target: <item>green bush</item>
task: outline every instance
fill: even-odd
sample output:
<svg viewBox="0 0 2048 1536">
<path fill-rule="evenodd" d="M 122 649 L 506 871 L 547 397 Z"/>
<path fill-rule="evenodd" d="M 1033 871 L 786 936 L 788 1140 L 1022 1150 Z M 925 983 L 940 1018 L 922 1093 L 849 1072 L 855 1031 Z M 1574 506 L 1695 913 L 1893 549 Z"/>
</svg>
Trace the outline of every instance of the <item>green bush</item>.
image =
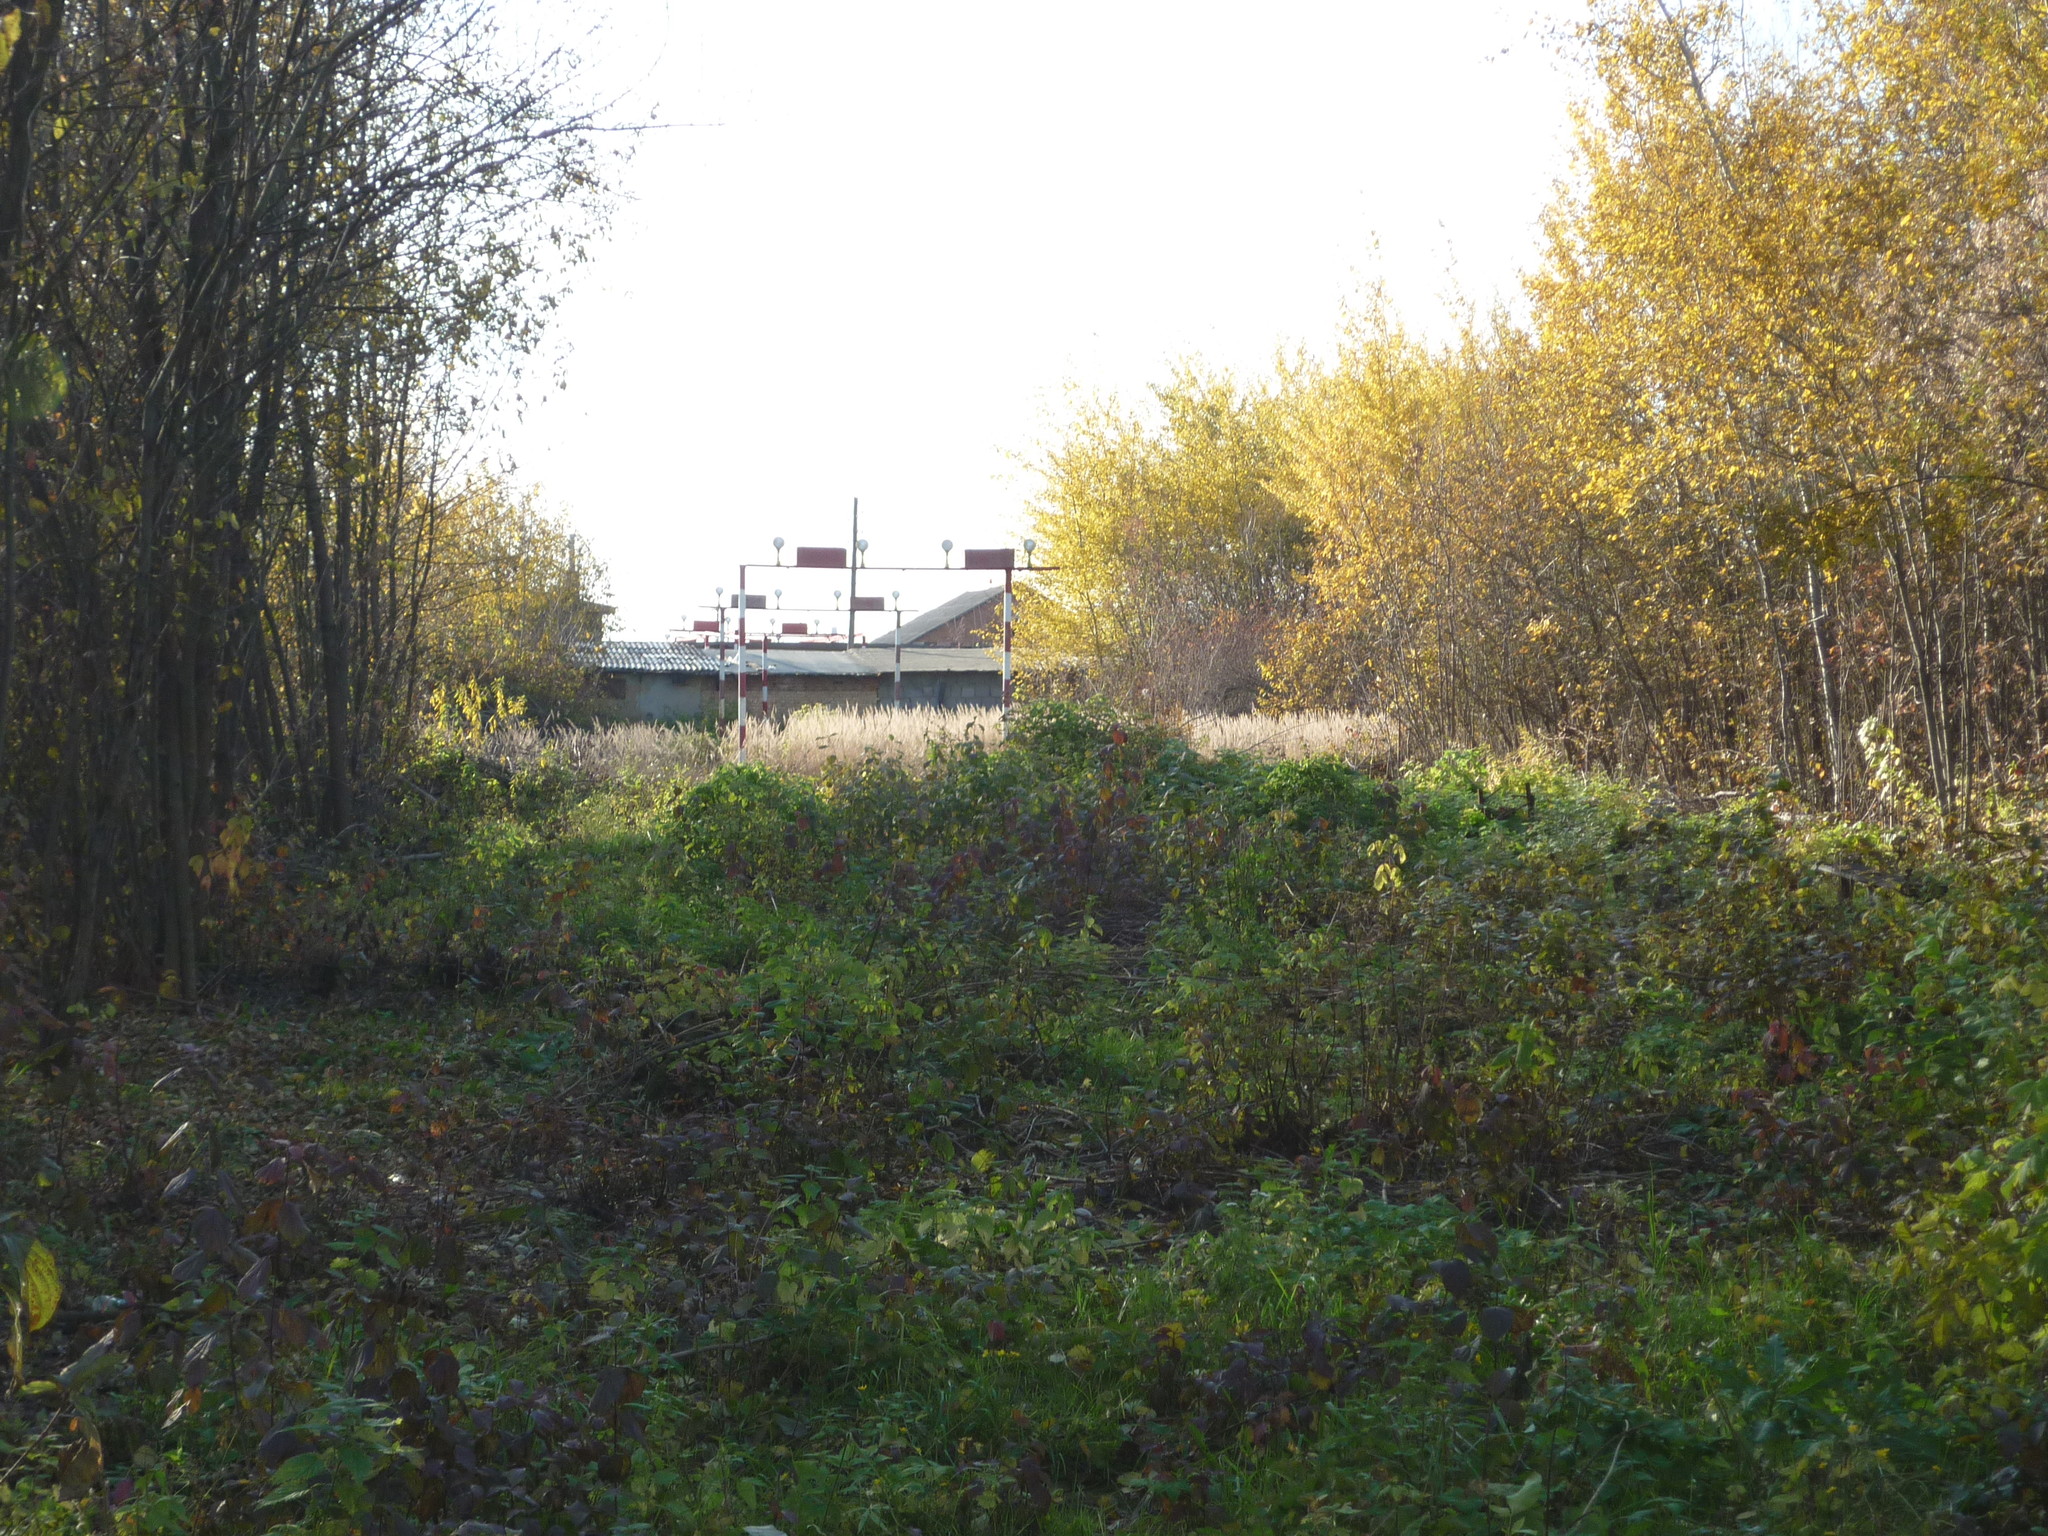
<svg viewBox="0 0 2048 1536">
<path fill-rule="evenodd" d="M 727 1529 L 1091 1531 L 1358 1529 L 1389 1532 L 2026 1530 L 2048 1500 L 2041 1216 L 2043 1003 L 2037 863 L 2022 845 L 1956 857 L 1880 830 L 1781 819 L 1767 795 L 1700 812 L 1545 762 L 1457 752 L 1384 786 L 1336 761 L 1213 760 L 1098 707 L 1029 710 L 1007 744 L 946 747 L 921 766 L 840 762 L 814 780 L 739 768 L 676 792 L 423 758 L 361 841 L 272 860 L 209 910 L 218 942 L 256 962 L 322 945 L 341 973 L 331 1002 L 274 989 L 217 1016 L 152 1015 L 133 1002 L 17 1034 L 4 1206 L 67 1265 L 66 1295 L 137 1296 L 137 1333 L 67 1378 L 79 1349 L 34 1333 L 24 1366 L 52 1406 L 112 1428 L 46 1436 L 0 1397 L 0 1450 L 23 1464 L 10 1519 L 91 1524 L 60 1492 L 127 1485 L 116 1523 L 131 1529 L 389 1529 Z M 233 1229 L 209 1248 L 167 1180 L 184 1167 Z M 221 1334 L 195 1372 L 200 1404 L 160 1427 L 197 1330 Z M 324 1331 L 296 1346 L 280 1305 Z M 288 1196 L 316 1241 L 286 1241 Z M 255 1285 L 236 1247 L 273 1265 Z"/>
</svg>

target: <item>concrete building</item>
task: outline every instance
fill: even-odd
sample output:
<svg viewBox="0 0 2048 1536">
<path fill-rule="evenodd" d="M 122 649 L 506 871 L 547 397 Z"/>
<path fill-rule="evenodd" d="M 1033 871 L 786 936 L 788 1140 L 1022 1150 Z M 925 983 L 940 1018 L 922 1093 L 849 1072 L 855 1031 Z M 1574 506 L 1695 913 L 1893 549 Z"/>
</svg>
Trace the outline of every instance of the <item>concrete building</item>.
<svg viewBox="0 0 2048 1536">
<path fill-rule="evenodd" d="M 600 674 L 601 689 L 628 718 L 660 722 L 734 715 L 739 658 L 733 642 L 607 641 L 586 648 L 584 661 Z M 1000 624 L 1001 588 L 965 594 L 904 624 L 901 631 L 902 704 L 906 707 L 992 707 L 1001 705 L 1001 651 L 975 639 Z M 766 708 L 776 716 L 810 705 L 846 708 L 889 707 L 894 700 L 898 631 L 856 647 L 772 638 L 765 659 L 758 641 L 750 645 L 744 660 L 750 709 L 761 709 L 765 681 Z"/>
<path fill-rule="evenodd" d="M 852 708 L 890 706 L 894 696 L 895 649 L 870 645 L 847 649 L 793 646 L 770 646 L 765 677 L 768 708 L 777 715 L 810 705 Z M 978 647 L 905 647 L 902 653 L 902 704 L 941 708 L 999 706 L 1001 701 L 1000 656 Z M 763 682 L 761 652 L 755 646 L 747 660 L 750 707 L 759 707 Z"/>
<path fill-rule="evenodd" d="M 584 648 L 581 660 L 599 674 L 600 691 L 631 720 L 668 721 L 709 717 L 715 710 L 721 664 L 712 650 L 702 645 L 672 641 L 608 640 Z"/>
</svg>

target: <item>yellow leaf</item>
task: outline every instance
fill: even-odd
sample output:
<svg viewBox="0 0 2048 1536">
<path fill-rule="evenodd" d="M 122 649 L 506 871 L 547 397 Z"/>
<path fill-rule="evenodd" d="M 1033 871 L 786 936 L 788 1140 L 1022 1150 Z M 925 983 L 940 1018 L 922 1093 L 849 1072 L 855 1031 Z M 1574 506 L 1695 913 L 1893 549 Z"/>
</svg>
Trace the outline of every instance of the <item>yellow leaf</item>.
<svg viewBox="0 0 2048 1536">
<path fill-rule="evenodd" d="M 27 1331 L 34 1332 L 46 1326 L 55 1314 L 61 1297 L 61 1287 L 54 1255 L 39 1241 L 35 1241 L 22 1263 L 22 1302 L 27 1315 Z"/>
</svg>

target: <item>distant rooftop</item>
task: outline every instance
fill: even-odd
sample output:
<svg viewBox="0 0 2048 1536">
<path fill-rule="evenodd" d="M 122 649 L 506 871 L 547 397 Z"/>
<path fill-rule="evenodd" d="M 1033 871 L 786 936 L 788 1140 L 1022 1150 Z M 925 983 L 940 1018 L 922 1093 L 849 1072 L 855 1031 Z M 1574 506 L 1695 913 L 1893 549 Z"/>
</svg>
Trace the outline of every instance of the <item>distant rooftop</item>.
<svg viewBox="0 0 2048 1536">
<path fill-rule="evenodd" d="M 925 636 L 948 623 L 1001 596 L 1002 586 L 965 592 L 919 615 L 895 630 L 876 637 L 867 643 L 874 646 L 893 647 L 897 645 L 914 646 Z"/>
<path fill-rule="evenodd" d="M 718 675 L 722 662 L 709 646 L 670 640 L 613 640 L 577 648 L 577 659 L 584 665 L 606 673 Z M 892 673 L 896 664 L 893 646 L 772 645 L 764 661 L 768 677 L 878 676 Z M 926 647 L 905 650 L 902 655 L 903 672 L 981 673 L 998 671 L 1000 665 L 988 650 L 978 647 Z M 749 645 L 744 662 L 749 676 L 759 676 L 765 667 L 759 648 Z M 738 646 L 729 647 L 722 667 L 730 676 L 740 664 Z"/>
<path fill-rule="evenodd" d="M 770 649 L 766 672 L 771 680 L 776 677 L 891 676 L 897 663 L 894 648 L 872 644 L 851 649 L 790 647 Z M 908 647 L 901 654 L 902 670 L 906 673 L 996 673 L 1001 664 L 988 650 L 978 647 Z M 759 675 L 761 664 L 759 651 L 750 651 L 748 663 L 749 675 Z"/>
<path fill-rule="evenodd" d="M 718 661 L 706 647 L 694 643 L 670 640 L 609 640 L 577 648 L 577 659 L 584 665 L 608 672 L 717 675 L 719 668 Z"/>
</svg>

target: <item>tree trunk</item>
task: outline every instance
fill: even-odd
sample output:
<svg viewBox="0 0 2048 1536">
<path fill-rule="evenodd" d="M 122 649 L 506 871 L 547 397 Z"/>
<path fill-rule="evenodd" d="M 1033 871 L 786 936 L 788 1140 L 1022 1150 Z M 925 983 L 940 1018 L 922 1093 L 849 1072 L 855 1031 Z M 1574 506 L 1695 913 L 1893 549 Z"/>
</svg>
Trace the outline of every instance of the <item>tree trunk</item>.
<svg viewBox="0 0 2048 1536">
<path fill-rule="evenodd" d="M 323 828 L 330 836 L 338 835 L 352 823 L 351 787 L 349 779 L 348 664 L 335 587 L 336 575 L 329 546 L 325 501 L 317 463 L 317 448 L 308 406 L 302 396 L 296 410 L 302 470 L 302 492 L 314 567 L 315 617 L 325 710 L 326 765 Z"/>
</svg>

